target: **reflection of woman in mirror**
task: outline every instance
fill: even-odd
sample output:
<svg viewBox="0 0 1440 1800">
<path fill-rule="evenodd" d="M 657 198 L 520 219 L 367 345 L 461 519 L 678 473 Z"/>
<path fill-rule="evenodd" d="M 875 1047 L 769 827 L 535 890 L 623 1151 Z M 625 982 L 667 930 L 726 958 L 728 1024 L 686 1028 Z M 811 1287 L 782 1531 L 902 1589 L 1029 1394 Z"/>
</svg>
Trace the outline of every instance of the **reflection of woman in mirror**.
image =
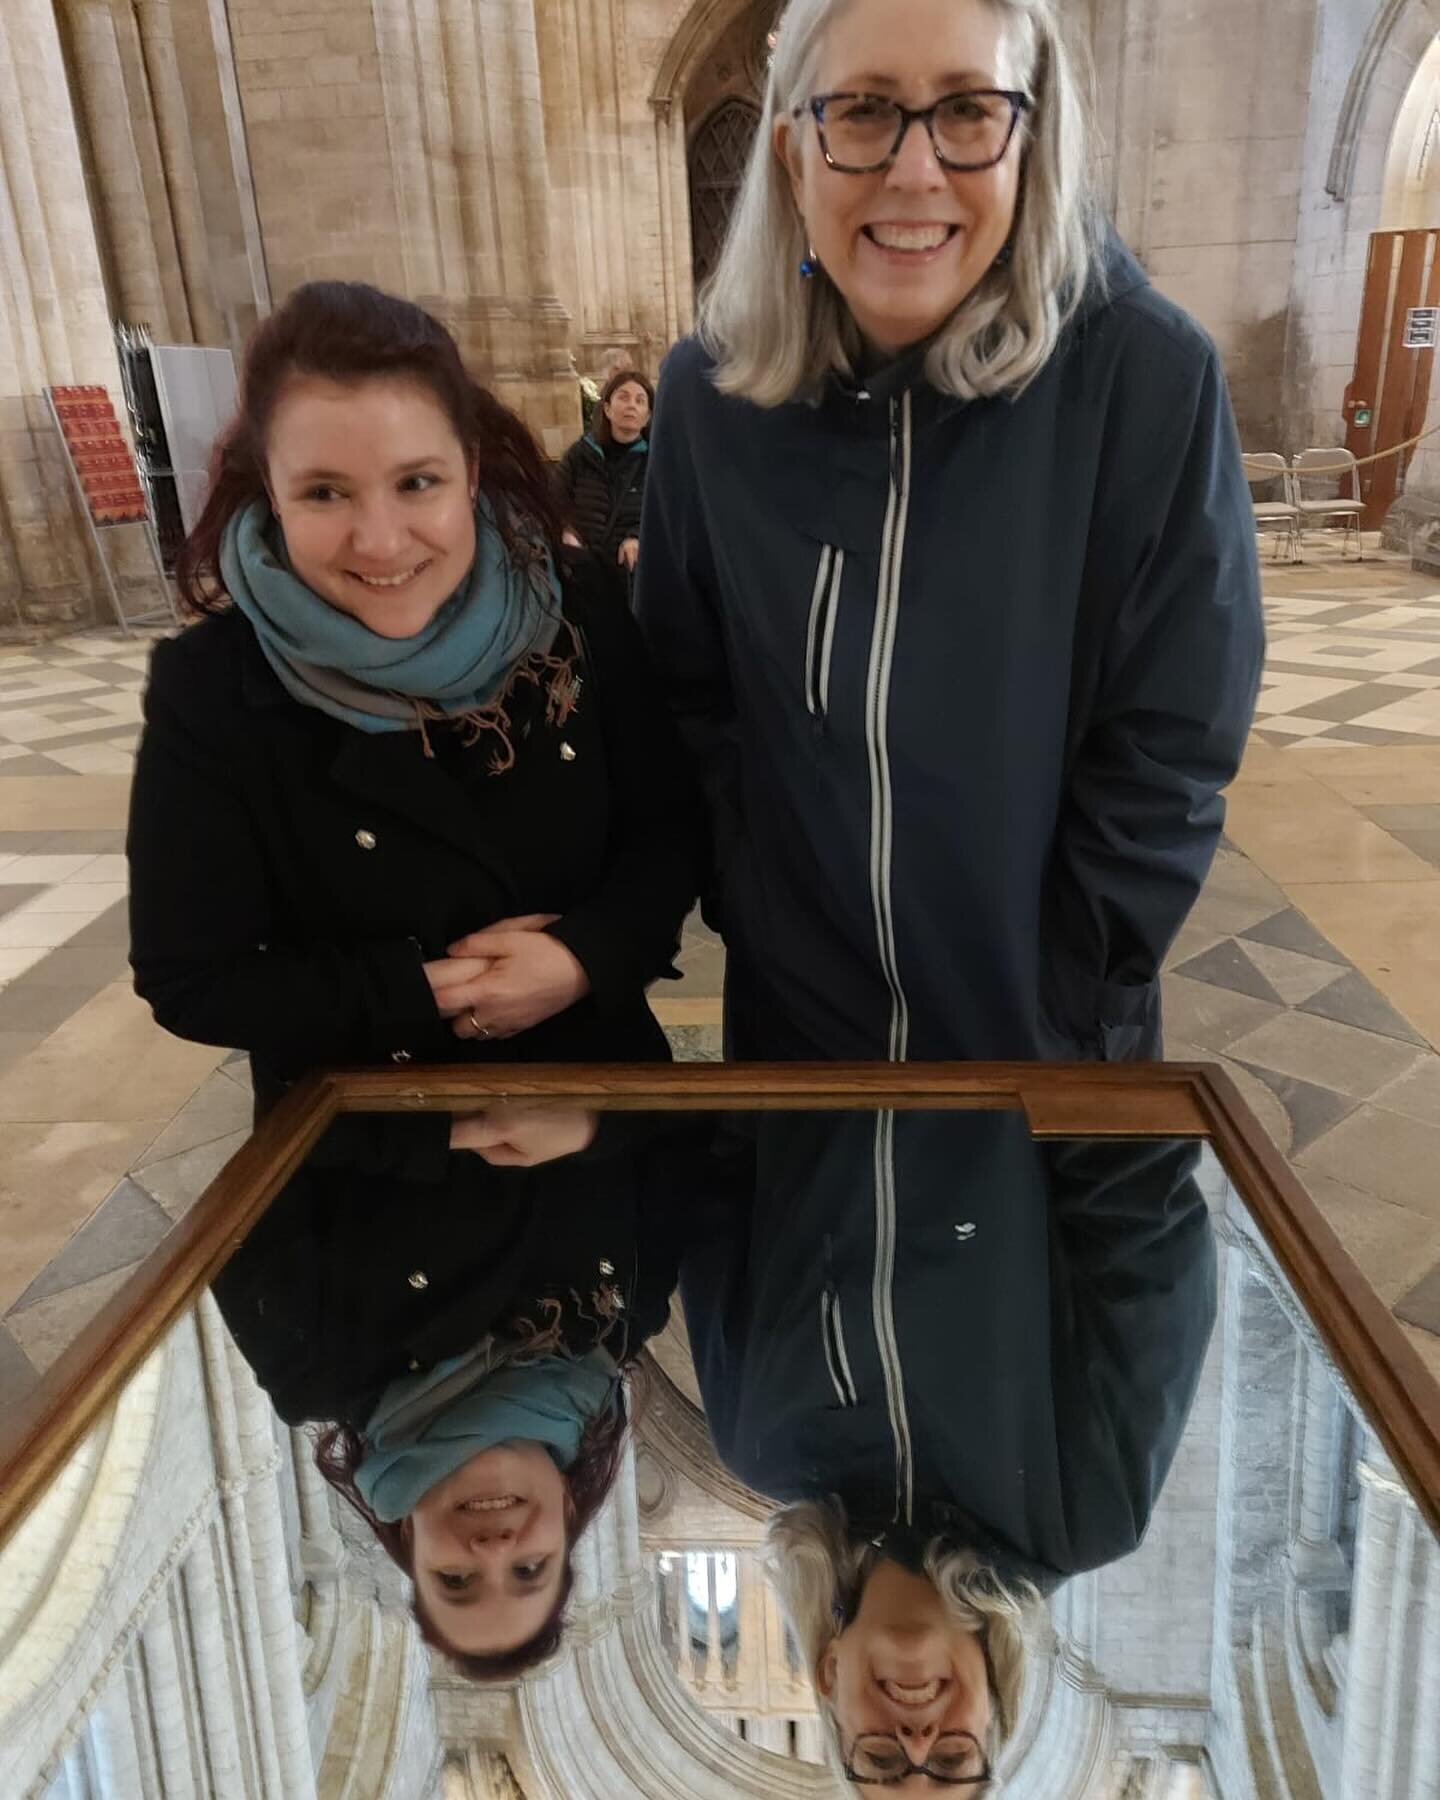
<svg viewBox="0 0 1440 1800">
<path fill-rule="evenodd" d="M 132 958 L 138 987 L 162 1024 L 185 1038 L 251 1051 L 260 1099 L 316 1064 L 428 1061 L 664 1059 L 667 1045 L 646 1004 L 645 985 L 667 970 L 696 882 L 692 793 L 617 578 L 587 555 L 562 553 L 553 477 L 525 427 L 467 374 L 451 335 L 419 307 L 357 283 L 321 282 L 298 289 L 255 333 L 245 353 L 240 412 L 219 443 L 207 505 L 178 563 L 181 594 L 203 622 L 154 649 L 130 820 Z"/>
<path fill-rule="evenodd" d="M 876 1541 L 851 1529 L 843 1505 L 834 1500 L 793 1503 L 770 1521 L 768 1566 L 830 1730 L 831 1762 L 862 1790 L 869 1783 L 903 1792 L 929 1790 L 922 1774 L 981 1793 L 1018 1718 L 1028 1642 L 1040 1613 L 1039 1595 L 1023 1577 L 1010 1583 L 973 1552 L 948 1545 L 944 1537 L 894 1532 Z"/>
<path fill-rule="evenodd" d="M 669 1139 L 615 1117 L 512 1105 L 468 1119 L 350 1115 L 337 1122 L 217 1278 L 215 1294 L 235 1340 L 285 1422 L 319 1424 L 317 1463 L 413 1583 L 413 1609 L 424 1636 L 474 1678 L 506 1678 L 544 1659 L 561 1642 L 574 1546 L 610 1492 L 623 1452 L 628 1417 L 624 1375 L 666 1318 L 676 1269 Z"/>
<path fill-rule="evenodd" d="M 759 1113 L 728 1133 L 712 1187 L 693 1200 L 680 1273 L 685 1325 L 712 1442 L 727 1468 L 780 1508 L 770 1539 L 770 1567 L 849 1766 L 875 1770 L 925 1762 L 937 1740 L 968 1731 L 993 1765 L 1015 1713 L 1030 1619 L 1063 1580 L 1131 1554 L 1143 1540 L 1191 1410 L 1216 1310 L 1215 1250 L 1191 1144 L 1164 1142 L 1036 1143 L 1023 1113 L 897 1111 L 892 1113 Z M 942 1764 L 964 1769 L 963 1745 L 940 1743 Z M 886 1134 L 886 1161 L 875 1157 L 876 1129 Z"/>
</svg>

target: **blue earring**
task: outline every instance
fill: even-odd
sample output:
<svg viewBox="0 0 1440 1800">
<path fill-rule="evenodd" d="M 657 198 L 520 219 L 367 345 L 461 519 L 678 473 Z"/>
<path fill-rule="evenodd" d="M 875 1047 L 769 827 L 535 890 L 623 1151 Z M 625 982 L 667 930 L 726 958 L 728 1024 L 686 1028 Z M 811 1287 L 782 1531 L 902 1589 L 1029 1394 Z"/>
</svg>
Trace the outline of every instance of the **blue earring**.
<svg viewBox="0 0 1440 1800">
<path fill-rule="evenodd" d="M 802 279 L 809 280 L 814 278 L 819 271 L 820 266 L 816 258 L 812 245 L 800 262 L 799 271 Z"/>
<path fill-rule="evenodd" d="M 1007 267 L 1011 264 L 1013 257 L 1013 247 L 1011 243 L 1007 242 L 998 254 L 995 260 L 995 267 Z"/>
</svg>

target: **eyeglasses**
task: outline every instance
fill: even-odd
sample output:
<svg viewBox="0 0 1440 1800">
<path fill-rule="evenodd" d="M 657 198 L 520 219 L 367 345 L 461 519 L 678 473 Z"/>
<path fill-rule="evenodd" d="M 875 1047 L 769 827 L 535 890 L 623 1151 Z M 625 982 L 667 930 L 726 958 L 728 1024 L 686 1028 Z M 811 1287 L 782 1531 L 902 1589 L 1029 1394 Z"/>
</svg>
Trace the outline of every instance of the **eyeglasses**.
<svg viewBox="0 0 1440 1800">
<path fill-rule="evenodd" d="M 915 1775 L 924 1774 L 944 1785 L 975 1788 L 990 1782 L 994 1775 L 979 1741 L 967 1732 L 950 1732 L 938 1736 L 925 1763 L 914 1764 L 896 1736 L 888 1733 L 865 1733 L 855 1739 L 848 1754 L 842 1753 L 845 1774 L 848 1780 L 883 1786 L 896 1786 Z"/>
<path fill-rule="evenodd" d="M 885 97 L 860 93 L 834 93 L 816 96 L 793 112 L 797 120 L 809 112 L 815 119 L 821 148 L 828 165 L 839 172 L 861 174 L 877 172 L 893 163 L 912 124 L 924 121 L 938 164 L 951 172 L 973 172 L 996 166 L 1007 152 L 1021 115 L 1032 110 L 1033 102 L 1022 92 L 1000 90 L 973 90 L 944 96 L 928 108 L 911 109 Z"/>
</svg>

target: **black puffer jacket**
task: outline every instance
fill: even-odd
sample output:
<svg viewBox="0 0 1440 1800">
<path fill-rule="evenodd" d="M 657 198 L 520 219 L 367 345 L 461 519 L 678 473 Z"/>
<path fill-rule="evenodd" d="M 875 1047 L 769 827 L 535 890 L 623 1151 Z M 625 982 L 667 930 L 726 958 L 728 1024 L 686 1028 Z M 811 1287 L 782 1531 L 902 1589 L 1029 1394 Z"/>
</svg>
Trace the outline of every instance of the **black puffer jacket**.
<svg viewBox="0 0 1440 1800">
<path fill-rule="evenodd" d="M 562 494 L 579 537 L 605 564 L 615 563 L 620 545 L 626 538 L 639 538 L 642 506 L 649 460 L 647 439 L 641 436 L 623 456 L 610 457 L 589 433 L 572 445 L 560 464 Z"/>
</svg>

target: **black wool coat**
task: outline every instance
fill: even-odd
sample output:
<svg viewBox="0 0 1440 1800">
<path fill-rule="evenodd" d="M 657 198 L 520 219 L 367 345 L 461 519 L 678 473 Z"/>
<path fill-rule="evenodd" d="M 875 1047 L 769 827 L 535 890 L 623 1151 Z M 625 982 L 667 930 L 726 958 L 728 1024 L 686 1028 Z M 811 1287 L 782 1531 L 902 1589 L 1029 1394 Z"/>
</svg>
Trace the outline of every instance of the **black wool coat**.
<svg viewBox="0 0 1440 1800">
<path fill-rule="evenodd" d="M 642 436 L 624 456 L 611 460 L 588 433 L 571 446 L 560 463 L 561 490 L 580 539 L 607 565 L 615 563 L 620 544 L 628 538 L 639 538 L 644 491 L 649 459 L 647 440 Z"/>
<path fill-rule="evenodd" d="M 521 682 L 510 703 L 515 764 L 503 774 L 489 773 L 490 741 L 463 751 L 451 727 L 431 728 L 437 755 L 428 758 L 419 732 L 370 735 L 291 699 L 269 666 L 250 625 L 237 611 L 225 612 L 155 646 L 129 818 L 131 958 L 137 989 L 162 1025 L 183 1038 L 250 1051 L 261 1097 L 314 1066 L 383 1062 L 666 1060 L 668 1047 L 645 999 L 645 984 L 668 972 L 699 880 L 700 801 L 618 584 L 586 556 L 566 565 L 563 606 L 580 645 L 578 704 L 563 727 L 547 724 L 540 690 Z M 538 912 L 561 915 L 552 929 L 589 974 L 591 994 L 566 1011 L 504 1042 L 461 1041 L 438 1013 L 422 967 L 462 936 L 504 918 Z"/>
<path fill-rule="evenodd" d="M 508 1337 L 519 1320 L 543 1327 L 558 1318 L 565 1348 L 577 1356 L 601 1343 L 623 1364 L 667 1323 L 686 1208 L 676 1202 L 700 1135 L 683 1123 L 607 1115 L 589 1152 L 530 1169 L 494 1168 L 474 1153 L 449 1151 L 450 1115 L 349 1115 L 339 1120 L 261 1218 L 215 1282 L 215 1297 L 239 1347 L 285 1422 L 325 1421 L 362 1429 L 387 1383 L 473 1349 L 491 1330 Z"/>
</svg>

